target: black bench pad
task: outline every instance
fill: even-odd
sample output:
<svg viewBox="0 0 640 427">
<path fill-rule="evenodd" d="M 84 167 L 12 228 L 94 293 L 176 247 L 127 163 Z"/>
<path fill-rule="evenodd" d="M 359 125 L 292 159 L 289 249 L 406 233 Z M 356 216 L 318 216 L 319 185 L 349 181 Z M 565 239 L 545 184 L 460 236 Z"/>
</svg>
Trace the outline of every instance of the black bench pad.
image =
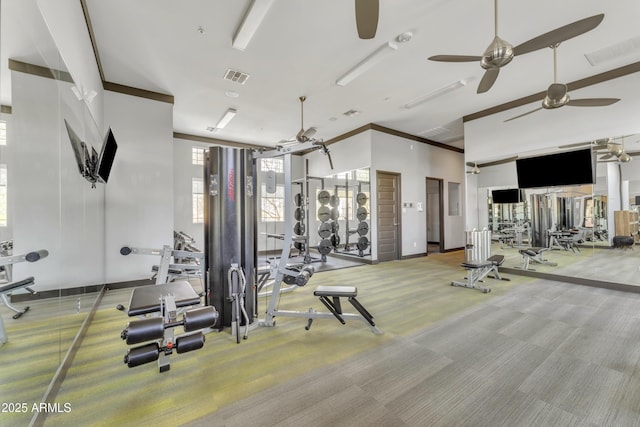
<svg viewBox="0 0 640 427">
<path fill-rule="evenodd" d="M 15 282 L 13 282 L 0 286 L 0 293 L 5 293 L 15 289 L 18 289 L 24 287 L 29 286 L 34 284 L 34 277 L 28 277 L 28 278 Z"/>
<path fill-rule="evenodd" d="M 184 281 L 178 281 L 165 284 L 144 286 L 134 288 L 132 293 L 128 311 L 128 316 L 136 316 L 160 311 L 161 305 L 161 296 L 175 295 L 175 303 L 177 308 L 188 306 L 197 305 L 200 303 L 200 297 L 188 282 Z"/>
<path fill-rule="evenodd" d="M 343 297 L 352 298 L 357 296 L 357 289 L 352 286 L 318 286 L 314 291 L 314 296 L 325 297 Z"/>
</svg>

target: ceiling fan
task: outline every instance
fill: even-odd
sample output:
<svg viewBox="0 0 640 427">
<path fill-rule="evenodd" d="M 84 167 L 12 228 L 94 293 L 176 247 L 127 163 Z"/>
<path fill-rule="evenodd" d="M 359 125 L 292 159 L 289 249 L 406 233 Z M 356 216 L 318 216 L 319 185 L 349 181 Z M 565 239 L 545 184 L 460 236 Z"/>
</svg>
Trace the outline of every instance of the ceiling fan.
<svg viewBox="0 0 640 427">
<path fill-rule="evenodd" d="M 482 68 L 486 70 L 477 88 L 477 93 L 487 92 L 494 84 L 499 74 L 500 68 L 508 64 L 516 56 L 542 49 L 559 43 L 589 31 L 597 27 L 604 18 L 604 14 L 596 15 L 582 19 L 543 34 L 514 47 L 509 43 L 498 36 L 498 0 L 494 0 L 494 17 L 495 37 L 482 56 L 454 55 L 437 55 L 427 58 L 432 61 L 451 62 L 470 62 L 479 61 Z"/>
<path fill-rule="evenodd" d="M 568 94 L 568 85 L 557 82 L 557 51 L 558 43 L 551 46 L 554 56 L 554 82 L 548 87 L 546 95 L 542 102 L 542 106 L 535 109 L 511 118 L 504 121 L 507 122 L 530 114 L 543 109 L 555 109 L 563 106 L 586 107 L 598 107 L 611 105 L 621 100 L 618 98 L 595 98 L 571 99 Z"/>
<path fill-rule="evenodd" d="M 640 155 L 640 152 L 634 153 L 629 153 L 625 152 L 624 143 L 624 137 L 622 137 L 618 143 L 614 138 L 610 138 L 606 145 L 607 153 L 598 159 L 598 162 L 617 162 L 626 163 L 631 161 L 633 156 Z"/>
<path fill-rule="evenodd" d="M 317 132 L 316 127 L 311 127 L 305 130 L 304 125 L 304 103 L 306 99 L 306 96 L 300 96 L 299 99 L 301 106 L 301 127 L 295 137 L 287 140 L 281 140 L 275 148 L 280 148 L 287 143 L 311 143 L 311 145 L 316 146 L 315 149 L 319 149 L 323 154 L 327 156 L 330 164 L 331 170 L 333 170 L 333 162 L 329 150 L 323 140 L 312 138 Z"/>
<path fill-rule="evenodd" d="M 374 38 L 376 33 L 379 15 L 379 0 L 355 0 L 355 9 L 356 23 L 358 34 L 361 39 L 369 39 Z"/>
<path fill-rule="evenodd" d="M 471 162 L 466 162 L 466 166 L 473 168 L 469 171 L 467 173 L 475 174 L 479 174 L 482 168 L 503 164 L 515 161 L 519 157 L 515 156 L 493 161 L 483 163 Z"/>
</svg>

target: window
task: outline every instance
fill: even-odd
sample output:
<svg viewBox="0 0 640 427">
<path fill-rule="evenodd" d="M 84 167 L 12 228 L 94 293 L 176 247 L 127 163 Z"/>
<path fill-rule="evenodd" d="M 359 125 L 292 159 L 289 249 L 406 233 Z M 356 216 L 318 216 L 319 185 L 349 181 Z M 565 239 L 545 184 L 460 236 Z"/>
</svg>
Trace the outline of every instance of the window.
<svg viewBox="0 0 640 427">
<path fill-rule="evenodd" d="M 273 171 L 277 173 L 283 173 L 283 159 L 273 158 L 265 158 L 261 159 L 261 163 L 260 170 L 262 172 Z"/>
<path fill-rule="evenodd" d="M 7 207 L 7 164 L 0 164 L 0 226 L 5 227 L 8 225 L 7 220 L 7 216 L 8 212 Z"/>
<path fill-rule="evenodd" d="M 276 185 L 276 192 L 272 194 L 267 193 L 266 188 L 266 184 L 261 184 L 261 220 L 264 222 L 278 222 L 284 221 L 284 185 Z"/>
<path fill-rule="evenodd" d="M 204 154 L 205 150 L 203 147 L 199 147 L 193 146 L 192 149 L 192 164 L 195 165 L 204 165 Z"/>
<path fill-rule="evenodd" d="M 194 224 L 204 223 L 204 196 L 203 179 L 199 178 L 192 178 L 192 220 Z"/>
</svg>

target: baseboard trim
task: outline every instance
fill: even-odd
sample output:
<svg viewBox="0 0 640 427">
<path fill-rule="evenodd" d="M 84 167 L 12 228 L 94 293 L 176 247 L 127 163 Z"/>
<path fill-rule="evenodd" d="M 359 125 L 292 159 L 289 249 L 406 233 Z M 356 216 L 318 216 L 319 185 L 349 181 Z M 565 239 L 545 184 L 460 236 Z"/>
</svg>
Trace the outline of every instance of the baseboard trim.
<svg viewBox="0 0 640 427">
<path fill-rule="evenodd" d="M 404 255 L 399 259 L 404 260 L 418 258 L 420 258 L 428 255 L 427 254 L 426 252 L 422 253 L 408 255 Z"/>
</svg>

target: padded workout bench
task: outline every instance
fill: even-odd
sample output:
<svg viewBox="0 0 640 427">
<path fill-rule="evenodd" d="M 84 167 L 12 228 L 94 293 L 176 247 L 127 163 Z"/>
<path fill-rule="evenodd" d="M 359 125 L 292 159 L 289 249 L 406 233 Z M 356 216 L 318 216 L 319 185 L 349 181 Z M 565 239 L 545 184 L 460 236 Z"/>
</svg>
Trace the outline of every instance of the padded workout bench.
<svg viewBox="0 0 640 427">
<path fill-rule="evenodd" d="M 159 372 L 167 372 L 170 368 L 169 356 L 175 350 L 178 354 L 199 349 L 204 346 L 205 339 L 202 329 L 212 327 L 218 318 L 218 314 L 214 307 L 208 306 L 191 309 L 185 312 L 181 321 L 177 319 L 178 313 L 177 308 L 199 305 L 202 300 L 187 281 L 178 281 L 165 284 L 144 286 L 135 288 L 132 293 L 129 308 L 127 312 L 129 316 L 141 316 L 151 314 L 157 315 L 130 322 L 120 335 L 129 345 L 153 341 L 144 345 L 129 349 L 124 359 L 124 363 L 131 368 L 154 361 L 158 362 Z M 176 336 L 173 329 L 178 326 L 182 326 L 187 334 Z"/>
<path fill-rule="evenodd" d="M 4 284 L 0 286 L 0 299 L 8 308 L 16 313 L 12 317 L 16 320 L 29 310 L 29 306 L 28 306 L 21 310 L 11 305 L 7 297 L 11 295 L 12 292 L 20 289 L 24 289 L 33 294 L 37 293 L 29 287 L 34 284 L 34 277 L 29 277 L 20 281 Z M 7 340 L 7 337 L 2 319 L 0 315 L 0 345 L 4 344 Z"/>
<path fill-rule="evenodd" d="M 314 295 L 319 297 L 320 301 L 326 306 L 334 317 L 343 324 L 346 324 L 345 318 L 359 319 L 369 324 L 374 333 L 379 334 L 383 333 L 376 326 L 373 317 L 362 305 L 357 299 L 357 288 L 352 286 L 318 286 L 314 291 Z M 343 313 L 340 298 L 346 298 L 357 311 L 360 314 L 350 313 Z M 310 308 L 310 314 L 307 325 L 304 329 L 309 330 L 314 319 L 324 313 L 313 312 Z"/>
<path fill-rule="evenodd" d="M 499 273 L 498 268 L 504 261 L 504 255 L 493 255 L 484 261 L 478 262 L 465 262 L 460 265 L 467 270 L 468 273 L 466 282 L 454 281 L 451 282 L 451 286 L 459 286 L 468 288 L 481 290 L 483 293 L 487 293 L 491 291 L 491 288 L 479 286 L 478 283 L 483 281 L 486 276 L 500 280 L 509 281 L 509 278 L 502 278 Z M 493 272 L 494 276 L 488 276 L 488 275 Z"/>
<path fill-rule="evenodd" d="M 549 250 L 549 248 L 539 247 L 532 247 L 530 248 L 518 250 L 523 257 L 523 267 L 516 266 L 515 268 L 520 268 L 524 270 L 535 271 L 535 270 L 529 267 L 530 262 L 533 262 L 545 265 L 553 266 L 557 266 L 557 263 L 548 261 L 544 257 L 543 253 Z"/>
</svg>

